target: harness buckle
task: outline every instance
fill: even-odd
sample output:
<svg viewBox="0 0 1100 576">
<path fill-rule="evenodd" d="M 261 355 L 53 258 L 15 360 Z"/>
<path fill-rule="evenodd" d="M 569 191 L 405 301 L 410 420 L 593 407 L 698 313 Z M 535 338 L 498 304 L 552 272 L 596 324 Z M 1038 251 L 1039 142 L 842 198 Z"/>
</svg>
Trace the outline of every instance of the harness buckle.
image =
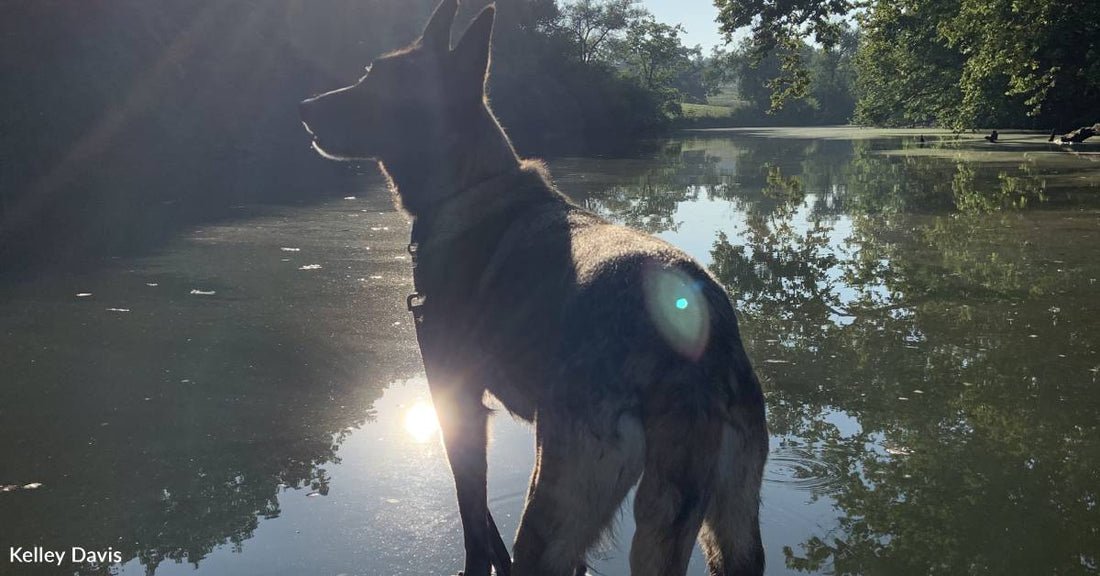
<svg viewBox="0 0 1100 576">
<path fill-rule="evenodd" d="M 412 292 L 407 297 L 407 307 L 408 311 L 414 314 L 414 317 L 419 318 L 422 313 L 422 308 L 424 304 L 422 295 L 418 292 Z"/>
</svg>

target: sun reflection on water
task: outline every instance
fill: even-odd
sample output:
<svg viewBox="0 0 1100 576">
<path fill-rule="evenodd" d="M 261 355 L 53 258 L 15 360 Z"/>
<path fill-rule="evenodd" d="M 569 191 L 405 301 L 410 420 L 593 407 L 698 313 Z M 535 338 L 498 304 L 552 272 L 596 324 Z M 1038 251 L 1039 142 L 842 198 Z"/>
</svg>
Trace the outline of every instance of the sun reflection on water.
<svg viewBox="0 0 1100 576">
<path fill-rule="evenodd" d="M 419 401 L 406 411 L 405 420 L 405 428 L 418 443 L 423 443 L 435 437 L 439 430 L 439 426 L 435 410 L 431 403 L 423 401 Z"/>
</svg>

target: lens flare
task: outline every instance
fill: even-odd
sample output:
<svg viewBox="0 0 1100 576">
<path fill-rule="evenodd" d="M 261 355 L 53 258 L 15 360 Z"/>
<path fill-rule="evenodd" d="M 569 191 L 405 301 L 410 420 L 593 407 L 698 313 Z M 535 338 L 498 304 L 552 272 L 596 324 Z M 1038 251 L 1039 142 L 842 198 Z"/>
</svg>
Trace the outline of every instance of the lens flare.
<svg viewBox="0 0 1100 576">
<path fill-rule="evenodd" d="M 710 331 L 709 309 L 701 290 L 702 285 L 700 280 L 677 268 L 654 266 L 646 270 L 644 282 L 647 310 L 650 318 L 660 334 L 672 348 L 685 357 L 699 359 L 706 347 Z"/>
<path fill-rule="evenodd" d="M 439 430 L 439 426 L 435 410 L 431 404 L 421 401 L 414 405 L 406 412 L 405 421 L 405 428 L 418 443 L 423 443 L 433 438 Z"/>
</svg>

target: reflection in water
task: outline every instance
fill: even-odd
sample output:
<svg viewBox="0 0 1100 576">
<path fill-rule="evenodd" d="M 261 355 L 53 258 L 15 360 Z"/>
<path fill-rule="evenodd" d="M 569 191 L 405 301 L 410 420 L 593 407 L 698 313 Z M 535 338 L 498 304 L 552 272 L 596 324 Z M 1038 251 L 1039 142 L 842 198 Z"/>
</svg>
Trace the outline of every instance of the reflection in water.
<svg viewBox="0 0 1100 576">
<path fill-rule="evenodd" d="M 950 140 L 920 148 L 899 138 L 849 140 L 771 138 L 735 133 L 671 139 L 634 158 L 564 158 L 550 162 L 558 184 L 594 211 L 665 237 L 705 263 L 736 299 L 744 338 L 766 388 L 772 439 L 762 518 L 771 574 L 1096 574 L 1100 569 L 1100 302 L 1100 163 L 1039 148 L 987 152 Z M 94 274 L 57 273 L 1 289 L 0 302 L 0 545 L 61 547 L 122 550 L 125 574 L 358 574 L 427 574 L 455 567 L 463 552 L 452 483 L 423 381 L 398 385 L 420 372 L 415 340 L 403 304 L 410 282 L 403 249 L 407 224 L 389 208 L 385 190 L 357 185 L 338 195 L 357 197 L 314 209 L 247 210 L 238 221 L 198 230 L 157 257 L 109 261 Z M 498 415 L 490 455 L 490 503 L 503 533 L 515 531 L 533 458 L 530 432 Z M 655 315 L 689 352 L 701 327 L 691 321 L 696 302 L 689 285 L 655 282 Z M 625 555 L 613 546 L 594 564 L 603 575 L 626 574 Z M 80 574 L 106 574 L 108 567 L 80 566 Z M 618 541 L 629 543 L 629 513 Z"/>
<path fill-rule="evenodd" d="M 424 401 L 420 401 L 406 411 L 405 420 L 405 428 L 417 442 L 423 443 L 431 439 L 435 439 L 439 430 L 439 424 L 434 407 L 430 404 Z"/>
<path fill-rule="evenodd" d="M 898 141 L 847 142 L 710 139 L 683 142 L 683 147 L 706 150 L 705 162 L 686 152 L 679 161 L 698 164 L 685 172 L 709 175 L 700 185 L 739 208 L 738 227 L 712 220 L 686 235 L 673 207 L 662 218 L 673 242 L 711 233 L 710 266 L 737 301 L 745 334 L 769 392 L 769 425 L 781 441 L 769 464 L 768 478 L 832 501 L 836 527 L 783 547 L 782 560 L 788 570 L 842 574 L 1096 574 L 1100 544 L 1100 418 L 1100 389 L 1097 384 L 1100 307 L 1096 301 L 1100 246 L 1098 176 L 1087 164 L 1051 166 L 1041 154 L 1019 163 L 973 162 L 962 149 L 950 157 L 905 155 Z"/>
<path fill-rule="evenodd" d="M 385 300 L 401 301 L 402 280 L 358 282 L 370 272 L 401 279 L 400 246 L 368 252 L 347 223 L 401 222 L 377 205 L 299 210 L 291 219 L 279 211 L 261 213 L 251 220 L 197 231 L 161 257 L 105 263 L 95 274 L 53 272 L 33 281 L 3 287 L 0 302 L 0 484 L 41 482 L 40 490 L 6 494 L 0 500 L 0 544 L 7 545 L 120 550 L 126 563 L 137 558 L 149 572 L 178 561 L 197 565 L 214 550 L 226 544 L 235 549 L 254 536 L 262 520 L 282 516 L 281 494 L 294 488 L 319 497 L 331 491 L 330 470 L 341 463 L 337 451 L 352 430 L 373 418 L 369 409 L 385 382 L 415 373 L 417 358 L 406 333 L 392 327 L 384 337 L 358 319 L 364 316 L 387 327 L 406 318 L 403 310 L 388 306 Z M 340 272 L 298 272 L 299 261 L 321 260 Z M 281 252 L 289 239 L 302 242 L 301 255 Z M 105 566 L 75 566 L 80 573 L 104 573 Z M 48 568 L 29 566 L 19 574 L 55 573 Z"/>
</svg>

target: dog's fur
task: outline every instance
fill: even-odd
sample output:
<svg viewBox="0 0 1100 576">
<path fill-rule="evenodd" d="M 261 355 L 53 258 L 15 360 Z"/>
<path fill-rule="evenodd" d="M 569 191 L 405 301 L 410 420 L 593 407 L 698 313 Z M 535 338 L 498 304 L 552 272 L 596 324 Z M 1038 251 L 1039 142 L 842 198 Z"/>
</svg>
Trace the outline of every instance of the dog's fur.
<svg viewBox="0 0 1100 576">
<path fill-rule="evenodd" d="M 520 160 L 487 105 L 485 91 L 494 6 L 484 9 L 452 51 L 449 36 L 458 1 L 443 0 L 417 43 L 379 59 L 356 84 L 303 101 L 301 115 L 318 151 L 336 159 L 371 158 L 379 160 L 403 208 L 414 218 L 414 241 L 419 245 L 415 283 L 424 300 L 418 334 L 450 464 L 454 472 L 465 539 L 467 576 L 488 575 L 497 537 L 486 502 L 486 390 L 515 415 L 536 425 L 537 459 L 510 569 L 517 576 L 569 576 L 584 570 L 585 556 L 598 541 L 631 487 L 641 478 L 634 506 L 637 528 L 629 557 L 633 576 L 685 574 L 694 540 L 700 538 L 711 575 L 762 575 L 764 560 L 758 523 L 759 493 L 767 442 L 762 392 L 741 343 L 734 311 L 724 291 L 707 272 L 683 253 L 658 239 L 612 224 L 576 206 L 554 188 L 540 163 Z"/>
</svg>

